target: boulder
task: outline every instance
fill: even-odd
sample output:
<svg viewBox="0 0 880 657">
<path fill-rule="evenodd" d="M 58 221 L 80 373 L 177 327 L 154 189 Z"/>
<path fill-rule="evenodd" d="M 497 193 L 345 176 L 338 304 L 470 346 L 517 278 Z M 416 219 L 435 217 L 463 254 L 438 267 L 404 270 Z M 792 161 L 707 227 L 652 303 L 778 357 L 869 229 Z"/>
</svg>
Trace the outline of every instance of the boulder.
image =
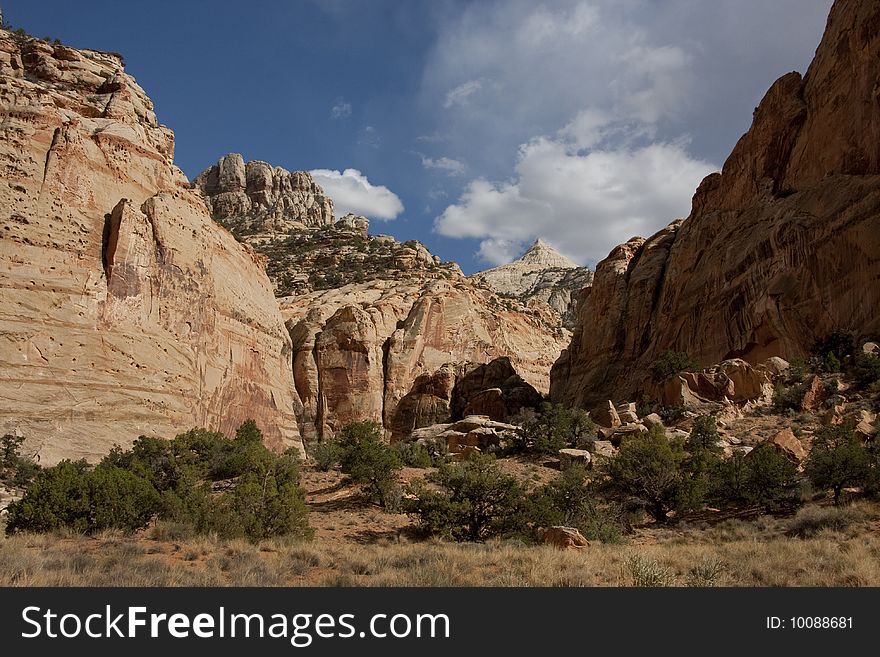
<svg viewBox="0 0 880 657">
<path fill-rule="evenodd" d="M 561 526 L 554 526 L 544 530 L 543 539 L 543 543 L 562 549 L 583 549 L 589 547 L 590 543 L 576 528 Z"/>
<path fill-rule="evenodd" d="M 790 367 L 790 363 L 782 358 L 777 356 L 774 356 L 762 362 L 758 368 L 762 370 L 772 377 L 777 377 L 785 373 Z"/>
<path fill-rule="evenodd" d="M 609 400 L 601 403 L 590 412 L 590 417 L 599 427 L 614 428 L 621 426 L 621 420 L 613 403 Z"/>
<path fill-rule="evenodd" d="M 609 440 L 595 440 L 588 446 L 593 455 L 597 457 L 613 457 L 617 451 Z"/>
<path fill-rule="evenodd" d="M 619 405 L 616 409 L 620 422 L 624 424 L 630 423 L 634 423 L 639 421 L 635 403 L 626 403 Z"/>
<path fill-rule="evenodd" d="M 844 420 L 845 405 L 841 404 L 836 404 L 825 411 L 821 419 L 823 425 L 828 426 L 843 424 Z"/>
<path fill-rule="evenodd" d="M 559 451 L 560 470 L 565 470 L 576 464 L 579 464 L 585 467 L 590 467 L 592 460 L 592 455 L 588 450 L 566 448 Z"/>
<path fill-rule="evenodd" d="M 656 413 L 651 413 L 642 418 L 642 423 L 649 429 L 656 427 L 663 427 L 663 423 L 661 417 Z"/>
<path fill-rule="evenodd" d="M 862 345 L 862 352 L 867 355 L 871 355 L 880 357 L 880 345 L 876 342 L 867 342 Z"/>
<path fill-rule="evenodd" d="M 806 411 L 815 411 L 819 409 L 826 396 L 825 388 L 819 376 L 813 375 L 807 384 L 807 387 L 801 402 L 801 410 Z"/>
<path fill-rule="evenodd" d="M 642 424 L 633 422 L 621 426 L 615 429 L 611 437 L 611 442 L 618 445 L 628 437 L 637 436 L 648 432 L 648 429 Z"/>
<path fill-rule="evenodd" d="M 808 453 L 799 439 L 794 434 L 791 429 L 787 428 L 780 431 L 770 438 L 767 442 L 772 445 L 782 454 L 791 461 L 797 464 L 801 463 L 807 458 Z"/>
</svg>

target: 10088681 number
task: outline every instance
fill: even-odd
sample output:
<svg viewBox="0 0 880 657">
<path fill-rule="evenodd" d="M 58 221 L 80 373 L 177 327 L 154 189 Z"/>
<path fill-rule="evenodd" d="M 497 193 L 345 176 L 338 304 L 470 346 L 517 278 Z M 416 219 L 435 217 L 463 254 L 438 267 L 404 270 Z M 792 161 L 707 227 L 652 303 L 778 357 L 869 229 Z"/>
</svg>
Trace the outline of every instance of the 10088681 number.
<svg viewBox="0 0 880 657">
<path fill-rule="evenodd" d="M 853 621 L 852 617 L 844 617 L 810 616 L 802 617 L 796 616 L 789 619 L 791 629 L 852 629 L 853 625 Z"/>
</svg>

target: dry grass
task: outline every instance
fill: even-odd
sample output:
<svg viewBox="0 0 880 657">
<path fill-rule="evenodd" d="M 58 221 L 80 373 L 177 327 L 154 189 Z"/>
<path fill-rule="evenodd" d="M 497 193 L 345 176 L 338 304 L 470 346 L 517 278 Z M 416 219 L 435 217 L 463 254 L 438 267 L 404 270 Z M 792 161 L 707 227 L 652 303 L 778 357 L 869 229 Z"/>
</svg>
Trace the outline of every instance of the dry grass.
<svg viewBox="0 0 880 657">
<path fill-rule="evenodd" d="M 857 586 L 880 586 L 880 506 L 865 504 L 839 509 L 809 507 L 793 518 L 730 521 L 716 526 L 645 529 L 635 535 L 628 546 L 595 545 L 586 550 L 563 552 L 547 546 L 529 546 L 511 541 L 472 545 L 431 541 L 411 543 L 401 539 L 383 539 L 367 544 L 347 543 L 325 538 L 306 543 L 273 540 L 259 544 L 192 536 L 180 526 L 161 524 L 133 538 L 110 533 L 90 538 L 66 533 L 47 535 L 21 535 L 0 539 L 0 586 L 423 586 Z"/>
</svg>

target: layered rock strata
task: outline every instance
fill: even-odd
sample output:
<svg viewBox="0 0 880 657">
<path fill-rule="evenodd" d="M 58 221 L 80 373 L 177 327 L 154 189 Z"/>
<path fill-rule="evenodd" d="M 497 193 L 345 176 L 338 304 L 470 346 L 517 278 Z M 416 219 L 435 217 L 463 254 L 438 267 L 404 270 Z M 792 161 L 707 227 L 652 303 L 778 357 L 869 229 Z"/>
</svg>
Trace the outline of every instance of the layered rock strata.
<svg viewBox="0 0 880 657">
<path fill-rule="evenodd" d="M 0 35 L 0 319 L 0 431 L 26 436 L 25 453 L 36 455 L 45 466 L 64 458 L 99 458 L 115 444 L 127 445 L 140 434 L 168 437 L 197 425 L 232 433 L 247 418 L 255 419 L 272 447 L 301 446 L 295 418 L 290 341 L 259 257 L 211 220 L 202 201 L 173 162 L 174 134 L 158 123 L 150 99 L 125 70 L 119 55 L 49 44 L 3 31 Z"/>
</svg>

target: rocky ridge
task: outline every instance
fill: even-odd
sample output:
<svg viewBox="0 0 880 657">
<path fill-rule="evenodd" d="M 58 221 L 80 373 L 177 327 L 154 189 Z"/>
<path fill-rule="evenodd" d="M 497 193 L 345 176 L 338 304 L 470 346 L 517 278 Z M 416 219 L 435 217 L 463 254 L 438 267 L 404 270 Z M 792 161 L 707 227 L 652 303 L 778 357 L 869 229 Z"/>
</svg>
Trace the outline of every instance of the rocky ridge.
<svg viewBox="0 0 880 657">
<path fill-rule="evenodd" d="M 121 56 L 89 50 L 78 50 L 0 31 L 0 208 L 0 382 L 0 432 L 26 436 L 25 452 L 49 465 L 63 458 L 99 458 L 117 443 L 125 445 L 141 434 L 168 437 L 194 426 L 206 426 L 231 433 L 248 417 L 256 420 L 272 447 L 301 446 L 294 410 L 293 380 L 290 370 L 291 344 L 259 257 L 212 221 L 202 200 L 173 162 L 174 133 L 158 123 L 151 100 L 124 69 Z"/>
<path fill-rule="evenodd" d="M 546 303 L 563 318 L 563 322 L 569 329 L 573 325 L 576 314 L 577 297 L 581 290 L 592 283 L 593 273 L 588 268 L 579 266 L 539 238 L 520 258 L 510 263 L 474 274 L 470 278 L 477 283 L 494 291 L 501 297 L 515 299 L 526 304 L 533 299 Z"/>
<path fill-rule="evenodd" d="M 248 237 L 255 239 L 261 235 L 268 236 L 333 224 L 333 203 L 307 172 L 291 172 L 261 161 L 245 162 L 239 153 L 231 153 L 220 158 L 217 164 L 210 167 L 193 180 L 192 187 L 201 190 L 214 219 L 229 229 L 237 238 Z"/>
<path fill-rule="evenodd" d="M 593 285 L 583 292 L 572 341 L 552 369 L 551 396 L 560 402 L 587 406 L 602 399 L 632 399 L 645 390 L 651 363 L 667 350 L 686 351 L 706 365 L 737 357 L 754 364 L 774 355 L 790 358 L 805 354 L 814 341 L 841 327 L 860 339 L 880 335 L 880 234 L 876 229 L 880 207 L 880 116 L 876 84 L 880 74 L 880 1 L 851 2 L 838 0 L 831 9 L 825 34 L 805 77 L 791 72 L 777 80 L 756 109 L 751 129 L 741 138 L 720 172 L 707 177 L 696 191 L 690 216 L 669 226 L 648 239 L 635 238 L 617 247 L 597 268 Z"/>
</svg>

